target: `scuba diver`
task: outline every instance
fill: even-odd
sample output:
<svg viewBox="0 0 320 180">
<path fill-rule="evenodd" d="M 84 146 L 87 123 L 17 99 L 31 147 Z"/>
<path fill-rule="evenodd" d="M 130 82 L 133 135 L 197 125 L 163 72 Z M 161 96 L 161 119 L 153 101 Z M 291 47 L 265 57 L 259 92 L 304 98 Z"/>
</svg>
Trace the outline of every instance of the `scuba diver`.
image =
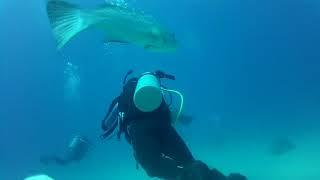
<svg viewBox="0 0 320 180">
<path fill-rule="evenodd" d="M 182 117 L 183 95 L 177 91 L 168 89 L 161 84 L 161 80 L 166 79 L 175 80 L 175 77 L 160 71 L 143 73 L 140 77 L 134 77 L 128 80 L 126 79 L 134 71 L 129 71 L 126 75 L 123 82 L 123 88 L 121 94 L 113 100 L 104 119 L 103 120 L 101 126 L 104 132 L 101 136 L 102 139 L 108 138 L 116 136 L 120 139 L 123 133 L 128 142 L 132 147 L 134 156 L 137 162 L 137 168 L 142 167 L 150 177 L 156 177 L 167 180 L 246 180 L 246 177 L 236 173 L 226 176 L 215 169 L 210 169 L 207 165 L 200 161 L 195 159 L 187 146 L 175 129 L 174 124 Z M 172 104 L 172 97 L 171 93 L 177 93 L 181 98 L 181 104 L 178 112 L 173 113 L 169 106 Z M 169 92 L 171 100 L 167 103 L 164 94 L 165 92 Z"/>
<path fill-rule="evenodd" d="M 92 145 L 91 143 L 86 137 L 82 136 L 75 136 L 71 141 L 65 152 L 61 155 L 54 155 L 44 156 L 40 158 L 40 162 L 46 165 L 53 163 L 57 164 L 58 165 L 67 165 L 71 163 L 72 162 L 77 162 L 81 160 L 86 156 Z"/>
</svg>

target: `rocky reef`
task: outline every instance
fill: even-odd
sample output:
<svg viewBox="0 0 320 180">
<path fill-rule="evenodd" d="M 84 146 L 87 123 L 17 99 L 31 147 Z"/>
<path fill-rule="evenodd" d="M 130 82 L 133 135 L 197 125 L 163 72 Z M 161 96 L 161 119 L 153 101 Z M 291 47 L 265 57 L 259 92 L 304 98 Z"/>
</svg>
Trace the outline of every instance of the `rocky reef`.
<svg viewBox="0 0 320 180">
<path fill-rule="evenodd" d="M 291 140 L 287 137 L 277 137 L 279 138 L 275 138 L 271 144 L 270 148 L 269 150 L 272 155 L 278 155 L 276 156 L 283 155 L 292 151 L 297 148 L 296 147 L 296 146 L 292 140 Z"/>
</svg>

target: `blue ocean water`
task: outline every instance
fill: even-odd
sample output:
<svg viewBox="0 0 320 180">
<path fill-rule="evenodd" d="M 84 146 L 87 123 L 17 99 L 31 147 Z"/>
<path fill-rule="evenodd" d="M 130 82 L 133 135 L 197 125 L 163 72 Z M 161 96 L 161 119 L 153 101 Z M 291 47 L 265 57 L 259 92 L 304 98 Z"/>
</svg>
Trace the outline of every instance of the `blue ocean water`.
<svg viewBox="0 0 320 180">
<path fill-rule="evenodd" d="M 58 177 L 78 177 L 75 169 L 42 167 L 38 158 L 43 154 L 61 151 L 73 135 L 80 133 L 95 139 L 100 135 L 99 125 L 112 98 L 119 93 L 123 76 L 130 68 L 140 73 L 147 71 L 160 69 L 176 75 L 177 80 L 166 85 L 181 91 L 185 97 L 184 112 L 192 115 L 196 119 L 188 126 L 178 128 L 196 156 L 210 165 L 228 173 L 240 171 L 252 179 L 320 179 L 320 172 L 311 168 L 316 166 L 319 144 L 314 141 L 319 136 L 320 122 L 320 33 L 320 3 L 315 0 L 294 1 L 284 0 L 232 0 L 216 1 L 202 0 L 150 1 L 142 0 L 128 1 L 128 5 L 153 16 L 172 30 L 179 41 L 179 49 L 174 53 L 153 53 L 132 45 L 114 44 L 106 47 L 102 43 L 101 33 L 94 31 L 84 32 L 69 43 L 61 52 L 57 51 L 55 42 L 46 13 L 45 2 L 41 0 L 27 1 L 16 1 L 2 0 L 0 4 L 0 39 L 2 44 L 0 53 L 0 180 L 20 180 L 29 175 L 43 171 Z M 129 146 L 123 141 L 119 143 L 97 142 L 104 149 L 91 152 L 96 158 L 90 159 L 92 169 L 86 173 L 95 177 L 94 167 L 105 170 L 104 179 L 122 179 L 123 172 L 128 171 L 132 179 L 144 176 L 142 170 L 136 171 Z M 289 137 L 296 145 L 296 149 L 279 158 L 270 156 L 267 149 L 272 140 L 278 137 Z M 68 79 L 73 82 L 79 94 L 77 97 L 66 97 Z M 80 78 L 79 82 L 72 81 L 66 72 L 66 61 L 76 66 L 74 78 Z M 75 3 L 90 7 L 103 3 L 103 0 L 73 0 Z M 112 171 L 116 167 L 120 171 Z M 119 166 L 120 161 L 124 167 Z"/>
</svg>

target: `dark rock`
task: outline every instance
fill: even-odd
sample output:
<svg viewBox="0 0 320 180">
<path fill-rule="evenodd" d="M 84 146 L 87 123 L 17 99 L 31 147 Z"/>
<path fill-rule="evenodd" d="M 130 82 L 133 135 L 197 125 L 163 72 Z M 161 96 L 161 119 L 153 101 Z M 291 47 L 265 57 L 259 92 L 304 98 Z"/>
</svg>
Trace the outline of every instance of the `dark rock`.
<svg viewBox="0 0 320 180">
<path fill-rule="evenodd" d="M 281 138 L 276 138 L 272 143 L 270 149 L 270 151 L 272 155 L 282 155 L 287 153 L 295 149 L 296 149 L 296 145 L 287 137 L 279 137 Z"/>
</svg>

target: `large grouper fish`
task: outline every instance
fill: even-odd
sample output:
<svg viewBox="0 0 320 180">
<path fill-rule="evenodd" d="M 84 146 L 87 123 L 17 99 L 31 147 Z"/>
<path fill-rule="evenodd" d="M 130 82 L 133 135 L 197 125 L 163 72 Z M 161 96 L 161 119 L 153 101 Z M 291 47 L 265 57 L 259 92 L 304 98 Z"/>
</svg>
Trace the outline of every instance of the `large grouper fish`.
<svg viewBox="0 0 320 180">
<path fill-rule="evenodd" d="M 83 8 L 68 2 L 60 0 L 49 0 L 47 3 L 47 12 L 53 32 L 58 44 L 57 45 L 58 49 L 60 49 L 74 37 L 81 32 L 90 28 L 97 28 L 102 30 L 105 34 L 104 41 L 106 43 L 114 42 L 129 43 L 139 46 L 151 51 L 161 51 L 159 52 L 175 51 L 177 43 L 174 34 L 168 31 L 153 18 L 142 13 L 140 13 L 130 9 L 109 4 L 104 4 L 94 9 Z"/>
</svg>

